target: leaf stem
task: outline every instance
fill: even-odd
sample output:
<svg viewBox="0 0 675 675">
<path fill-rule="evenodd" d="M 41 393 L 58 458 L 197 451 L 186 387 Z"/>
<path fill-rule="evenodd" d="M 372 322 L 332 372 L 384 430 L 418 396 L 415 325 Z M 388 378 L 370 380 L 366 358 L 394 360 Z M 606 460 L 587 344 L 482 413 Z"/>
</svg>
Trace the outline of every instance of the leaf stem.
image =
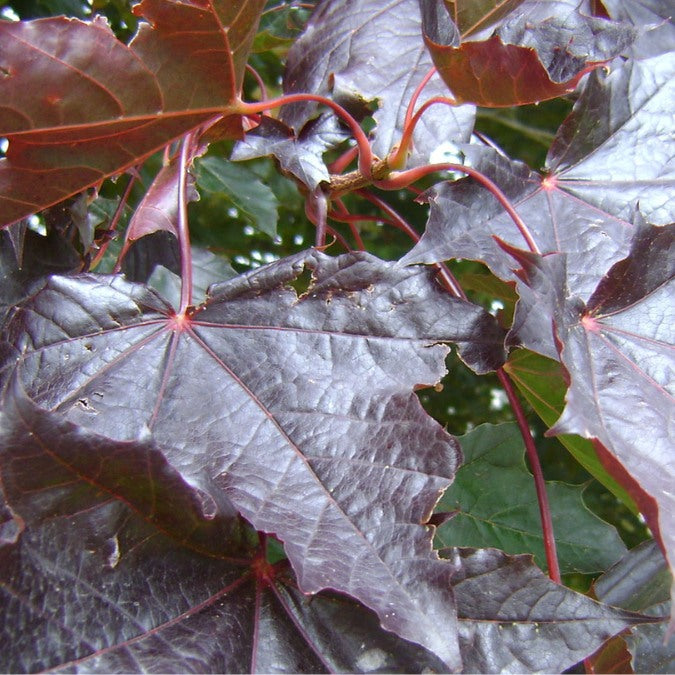
<svg viewBox="0 0 675 675">
<path fill-rule="evenodd" d="M 530 251 L 537 254 L 541 253 L 530 231 L 518 214 L 509 199 L 499 187 L 490 179 L 478 170 L 462 164 L 452 163 L 440 163 L 427 165 L 400 172 L 394 172 L 386 179 L 375 181 L 376 186 L 386 190 L 397 190 L 410 184 L 431 173 L 448 170 L 463 172 L 476 180 L 491 192 L 509 215 L 523 237 Z"/>
<path fill-rule="evenodd" d="M 344 222 L 348 224 L 353 237 L 359 250 L 365 251 L 365 246 L 356 225 L 358 221 L 376 217 L 370 216 L 362 216 L 361 214 L 351 215 L 341 199 L 336 199 L 334 205 L 335 209 L 328 214 L 330 218 L 339 222 Z"/>
<path fill-rule="evenodd" d="M 185 136 L 182 143 L 180 156 L 178 192 L 178 223 L 179 244 L 181 255 L 181 293 L 180 306 L 178 316 L 185 316 L 186 312 L 192 301 L 193 282 L 192 273 L 192 257 L 189 233 L 187 207 L 187 172 L 192 150 L 193 134 L 189 133 Z"/>
<path fill-rule="evenodd" d="M 512 383 L 506 372 L 501 367 L 496 373 L 506 393 L 524 442 L 531 470 L 533 474 L 542 526 L 544 544 L 549 576 L 556 583 L 561 584 L 561 577 L 557 554 L 551 514 L 544 478 L 534 440 L 530 431 L 523 408 L 516 394 Z"/>
<path fill-rule="evenodd" d="M 412 95 L 408 104 L 404 121 L 404 129 L 407 129 L 413 116 L 414 108 L 422 91 L 436 72 L 436 67 L 432 66 L 422 79 Z"/>
<path fill-rule="evenodd" d="M 266 111 L 270 109 L 297 102 L 318 102 L 330 108 L 348 125 L 357 144 L 359 155 L 358 165 L 360 174 L 367 177 L 371 177 L 371 168 L 374 160 L 372 152 L 367 136 L 357 121 L 341 106 L 334 101 L 323 96 L 303 93 L 304 94 L 291 94 L 282 96 L 275 99 L 267 100 L 255 103 L 249 103 L 243 102 L 239 104 L 237 112 L 243 115 L 248 115 Z"/>
<path fill-rule="evenodd" d="M 262 78 L 256 69 L 248 63 L 246 65 L 246 71 L 250 73 L 254 79 L 259 89 L 261 99 L 263 100 L 267 99 L 267 91 L 266 86 Z"/>
<path fill-rule="evenodd" d="M 407 155 L 412 144 L 412 140 L 415 127 L 426 110 L 435 104 L 439 103 L 451 106 L 456 106 L 457 104 L 455 100 L 449 97 L 436 96 L 426 101 L 414 115 L 408 121 L 407 117 L 402 136 L 398 146 L 392 152 L 388 158 L 389 165 L 393 168 L 398 168 L 403 166 Z"/>
<path fill-rule="evenodd" d="M 315 245 L 317 249 L 323 249 L 326 244 L 327 221 L 328 215 L 328 199 L 319 186 L 305 197 L 305 212 L 309 220 L 316 226 Z"/>
<path fill-rule="evenodd" d="M 116 232 L 120 220 L 123 214 L 138 175 L 135 171 L 132 171 L 128 182 L 120 199 L 120 201 L 111 219 L 108 229 L 109 238 L 101 245 L 99 250 L 90 265 L 90 269 L 95 268 L 103 257 L 113 237 L 112 233 Z M 124 245 L 113 268 L 113 273 L 119 273 L 121 266 L 121 262 L 125 252 Z"/>
</svg>

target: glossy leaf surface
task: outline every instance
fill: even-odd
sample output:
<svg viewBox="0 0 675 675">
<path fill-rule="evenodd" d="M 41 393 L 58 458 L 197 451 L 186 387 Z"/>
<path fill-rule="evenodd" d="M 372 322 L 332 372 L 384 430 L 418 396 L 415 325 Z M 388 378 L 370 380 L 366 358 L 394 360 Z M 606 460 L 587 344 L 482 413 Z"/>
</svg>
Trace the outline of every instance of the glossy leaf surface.
<svg viewBox="0 0 675 675">
<path fill-rule="evenodd" d="M 142 0 L 132 15 L 130 0 L 95 3 L 83 13 L 75 0 L 7 0 L 0 27 L 0 183 L 26 214 L 87 184 L 89 188 L 0 231 L 0 670 L 110 672 L 552 672 L 578 669 L 581 658 L 613 671 L 630 661 L 623 635 L 644 670 L 670 669 L 668 651 L 659 651 L 671 580 L 660 559 L 657 575 L 647 574 L 654 559 L 626 553 L 611 529 L 584 510 L 581 489 L 547 484 L 563 571 L 599 571 L 621 558 L 608 576 L 617 590 L 659 589 L 647 608 L 658 620 L 595 602 L 545 578 L 530 556 L 513 557 L 490 546 L 543 555 L 533 488 L 513 426 L 476 427 L 480 422 L 511 420 L 506 400 L 525 431 L 526 415 L 500 368 L 507 348 L 513 350 L 505 368 L 546 422 L 584 465 L 619 494 L 622 484 L 672 564 L 672 382 L 673 171 L 671 11 L 665 0 L 318 0 Z M 424 41 L 423 22 L 437 44 L 473 57 L 452 78 L 492 103 L 567 90 L 590 68 L 569 100 L 480 112 L 475 130 L 473 105 L 453 106 Z M 582 471 L 557 442 L 541 440 L 543 474 L 581 479 Z M 425 193 L 432 215 L 422 241 L 402 260 L 430 210 L 412 200 L 443 178 L 452 180 Z M 650 534 L 629 514 L 610 514 L 626 539 Z M 78 12 L 79 20 L 14 21 L 60 10 Z M 372 144 L 374 184 L 367 170 L 363 136 L 354 144 L 356 122 Z M 281 88 L 298 94 L 294 106 L 274 109 Z M 447 431 L 471 429 L 464 451 Z M 190 202 L 189 220 L 177 210 L 179 189 Z M 449 261 L 447 267 L 412 268 L 413 261 Z M 325 109 L 316 96 L 329 96 L 346 110 Z M 468 543 L 480 548 L 432 550 L 437 545 Z M 591 485 L 595 507 L 611 496 Z M 531 169 L 507 157 L 499 146 L 531 162 Z M 473 179 L 454 180 L 465 160 Z M 322 253 L 297 249 L 313 239 Z M 251 271 L 237 278 L 228 261 Z M 457 300 L 465 292 L 485 308 Z M 132 178 L 101 180 L 126 170 Z M 84 273 L 115 270 L 127 277 Z"/>
<path fill-rule="evenodd" d="M 612 18 L 629 22 L 636 26 L 639 32 L 638 38 L 629 51 L 637 58 L 643 58 L 671 52 L 675 43 L 675 23 L 673 19 L 672 7 L 669 0 L 603 0 L 603 4 L 607 9 Z"/>
<path fill-rule="evenodd" d="M 665 56 L 642 61 L 628 63 L 605 79 L 594 72 L 573 111 L 559 131 L 548 157 L 551 173 L 544 177 L 492 151 L 465 146 L 466 159 L 495 183 L 513 204 L 541 253 L 564 253 L 567 291 L 586 301 L 610 266 L 626 256 L 635 230 L 633 222 L 637 207 L 654 224 L 670 223 L 675 217 L 673 197 L 672 134 L 658 121 L 660 112 L 669 109 L 672 84 L 672 60 Z M 515 280 L 513 262 L 493 236 L 523 250 L 528 246 L 510 218 L 490 193 L 471 179 L 455 183 L 445 183 L 426 194 L 432 206 L 429 223 L 421 241 L 404 259 L 411 262 L 435 262 L 455 255 L 483 261 L 502 279 Z M 530 302 L 521 297 L 512 332 L 523 346 L 555 359 L 558 352 L 552 337 L 550 308 L 537 307 L 534 311 Z"/>
<path fill-rule="evenodd" d="M 563 3 L 536 4 L 524 11 L 517 11 L 499 26 L 493 35 L 484 40 L 464 41 L 457 27 L 452 21 L 442 0 L 421 2 L 425 40 L 439 73 L 459 103 L 468 102 L 487 107 L 499 107 L 535 103 L 572 92 L 585 74 L 619 54 L 633 39 L 633 33 L 626 27 L 573 12 Z"/>
<path fill-rule="evenodd" d="M 492 150 L 465 146 L 468 161 L 496 184 L 513 204 L 542 254 L 560 252 L 565 254 L 564 265 L 567 289 L 582 299 L 588 299 L 605 272 L 616 262 L 626 255 L 634 225 L 592 205 L 587 205 L 557 185 L 544 179 L 521 163 L 511 161 Z M 527 244 L 513 222 L 492 194 L 471 179 L 439 184 L 422 197 L 431 204 L 430 215 L 423 238 L 403 259 L 407 262 L 434 262 L 456 256 L 483 261 L 500 279 L 516 281 L 518 264 L 499 244 L 496 237 L 520 249 L 526 248 Z M 522 287 L 511 334 L 517 333 L 517 338 L 512 341 L 551 358 L 557 358 L 557 351 L 553 337 L 551 307 L 536 306 L 534 299 L 524 299 Z"/>
<path fill-rule="evenodd" d="M 325 0 L 319 4 L 302 35 L 289 52 L 283 90 L 288 93 L 307 91 L 328 95 L 340 102 L 362 108 L 364 103 L 373 101 L 378 105 L 373 117 L 377 124 L 374 132 L 373 151 L 383 159 L 400 140 L 408 104 L 412 95 L 433 66 L 422 39 L 420 12 L 417 0 Z M 455 143 L 468 140 L 473 125 L 474 111 L 472 106 L 453 108 L 434 106 L 423 117 L 414 135 L 415 149 L 410 164 L 426 163 L 434 149 L 443 141 Z M 297 129 L 312 115 L 315 105 L 294 104 L 285 108 L 282 119 Z M 446 95 L 446 88 L 440 78 L 434 76 L 424 89 L 423 99 Z"/>
<path fill-rule="evenodd" d="M 281 669 L 298 672 L 335 672 L 357 662 L 364 672 L 383 668 L 399 673 L 427 667 L 437 670 L 443 666 L 430 653 L 381 629 L 374 614 L 346 598 L 318 596 L 308 600 L 298 589 L 286 563 L 266 564 L 262 550 L 247 543 L 223 514 L 205 514 L 196 492 L 179 479 L 150 441 L 123 445 L 85 431 L 20 399 L 12 404 L 11 415 L 3 420 L 0 465 L 9 482 L 5 491 L 8 506 L 21 524 L 21 534 L 0 546 L 0 575 L 4 593 L 13 599 L 3 609 L 1 668 L 13 672 L 32 672 L 51 668 L 76 672 L 269 672 Z M 132 464 L 139 461 L 152 467 L 143 483 Z M 173 531 L 173 539 L 160 533 L 149 521 Z M 163 514 L 147 510 L 152 495 Z M 340 626 L 340 639 L 331 631 Z"/>
<path fill-rule="evenodd" d="M 597 580 L 594 587 L 597 597 L 605 603 L 653 615 L 666 617 L 670 612 L 669 594 L 672 578 L 662 554 L 655 542 L 649 541 L 633 549 L 619 562 Z M 675 639 L 666 635 L 666 621 L 660 624 L 637 626 L 631 629 L 630 634 L 626 639 L 632 656 L 633 672 L 668 673 L 675 669 Z"/>
<path fill-rule="evenodd" d="M 658 504 L 658 529 L 672 569 L 675 558 L 675 529 L 671 515 L 675 506 L 673 502 L 672 441 L 669 429 L 675 394 L 670 366 L 675 352 L 671 328 L 675 319 L 672 298 L 675 274 L 675 230 L 673 226 L 659 228 L 642 225 L 636 235 L 629 257 L 614 265 L 584 308 L 569 301 L 557 323 L 557 333 L 561 343 L 561 359 L 571 379 L 564 412 L 551 433 L 577 433 L 582 436 L 597 438 L 619 461 L 640 485 Z M 650 432 L 647 436 L 635 433 L 634 423 L 637 417 Z"/>
<path fill-rule="evenodd" d="M 630 623 L 644 621 L 639 616 L 596 603 L 589 599 L 551 581 L 533 564 L 530 556 L 509 556 L 495 549 L 445 549 L 440 552 L 458 568 L 453 580 L 459 618 L 460 645 L 464 659 L 464 672 L 496 673 L 503 672 L 531 672 L 535 670 L 562 672 L 584 658 L 593 644 L 598 645 Z"/>
<path fill-rule="evenodd" d="M 657 227 L 639 223 L 629 256 L 612 267 L 586 303 L 566 292 L 564 258 L 558 255 L 544 257 L 509 249 L 522 267 L 522 288 L 530 306 L 544 307 L 554 318 L 554 330 L 560 346 L 561 361 L 571 380 L 562 417 L 548 433 L 575 433 L 586 438 L 596 439 L 624 468 L 632 478 L 629 484 L 618 468 L 607 466 L 614 476 L 630 491 L 636 486 L 654 500 L 659 516 L 641 505 L 642 511 L 661 540 L 671 563 L 675 549 L 672 524 L 672 441 L 669 432 L 669 421 L 673 407 L 672 376 L 669 365 L 673 357 L 672 323 L 673 307 L 670 300 L 675 272 L 673 226 Z M 634 425 L 638 419 L 649 435 L 637 434 Z"/>
<path fill-rule="evenodd" d="M 630 61 L 616 68 L 605 77 L 599 71 L 591 76 L 572 113 L 561 127 L 548 155 L 547 166 L 551 174 L 548 181 L 602 213 L 607 212 L 625 221 L 631 221 L 633 212 L 637 207 L 649 222 L 661 225 L 675 220 L 675 166 L 672 155 L 673 138 L 670 127 L 659 123 L 659 116 L 670 108 L 675 92 L 675 64 L 670 53 L 648 59 Z"/>
<path fill-rule="evenodd" d="M 47 237 L 42 237 L 27 228 L 25 224 L 20 223 L 0 232 L 0 285 L 2 292 L 0 299 L 0 324 L 4 320 L 6 313 L 29 295 L 42 281 L 48 274 L 65 274 L 77 272 L 83 263 L 72 244 L 57 230 L 51 231 Z"/>
<path fill-rule="evenodd" d="M 150 433 L 168 460 L 188 482 L 209 496 L 223 492 L 257 529 L 274 533 L 283 540 L 303 591 L 312 593 L 327 587 L 348 592 L 376 611 L 385 627 L 431 648 L 448 664 L 458 664 L 459 655 L 451 629 L 454 613 L 449 581 L 451 569 L 430 554 L 430 532 L 423 527 L 441 491 L 451 481 L 460 458 L 456 442 L 428 417 L 410 391 L 417 384 L 433 384 L 441 377 L 447 348 L 433 343 L 455 337 L 466 360 L 481 367 L 501 361 L 501 332 L 483 310 L 445 295 L 424 270 L 407 270 L 362 254 L 333 259 L 310 252 L 271 265 L 211 289 L 214 296 L 183 325 L 172 318 L 172 311 L 154 294 L 115 278 L 55 279 L 15 316 L 5 335 L 20 360 L 6 359 L 25 389 L 40 407 L 58 411 L 70 421 L 120 441 L 133 441 Z M 313 270 L 314 282 L 302 298 L 289 285 L 305 268 Z M 414 555 L 403 558 L 386 543 L 394 538 Z M 380 494 L 398 494 L 390 510 L 379 507 Z M 200 399 L 222 401 L 222 408 L 193 406 Z M 344 553 L 337 565 L 332 553 L 337 546 Z M 486 343 L 485 332 L 491 324 L 494 338 Z M 127 390 L 127 401 L 111 394 Z M 482 336 L 479 345 L 472 342 L 473 333 Z M 381 424 L 389 426 L 389 434 L 380 434 Z"/>
<path fill-rule="evenodd" d="M 0 546 L 0 573 L 5 591 L 18 600 L 8 607 L 2 633 L 7 645 L 0 660 L 6 670 L 31 671 L 54 668 L 88 672 L 151 671 L 216 672 L 292 670 L 296 672 L 331 672 L 343 670 L 406 672 L 444 669 L 431 654 L 380 629 L 375 615 L 346 598 L 322 595 L 304 598 L 283 561 L 272 565 L 261 558 L 261 550 L 237 536 L 222 514 L 207 514 L 148 441 L 127 444 L 127 449 L 144 445 L 146 459 L 154 454 L 159 461 L 148 479 L 156 494 L 174 490 L 173 506 L 184 500 L 192 519 L 193 532 L 183 531 L 181 543 L 158 532 L 147 520 L 173 528 L 169 521 L 147 510 L 148 491 L 141 485 L 110 480 L 121 445 L 63 421 L 59 414 L 44 412 L 20 397 L 13 398 L 3 420 L 0 466 L 10 482 L 5 491 L 6 504 L 21 527 Z M 458 599 L 460 645 L 464 671 L 498 672 L 530 669 L 533 663 L 545 662 L 548 670 L 562 671 L 622 627 L 641 621 L 640 616 L 601 605 L 547 580 L 526 555 L 514 559 L 495 550 L 447 550 Z M 203 534 L 224 527 L 224 536 L 212 536 L 209 557 L 198 553 Z M 17 635 L 11 627 L 20 624 L 32 628 Z M 95 458 L 79 451 L 85 447 L 95 450 Z M 543 644 L 556 646 L 543 654 Z"/>
<path fill-rule="evenodd" d="M 120 43 L 102 19 L 88 24 L 75 19 L 53 18 L 20 23 L 0 22 L 0 64 L 4 75 L 0 81 L 0 136 L 9 138 L 8 156 L 0 161 L 0 204 L 3 224 L 10 223 L 54 203 L 140 161 L 175 138 L 236 106 L 249 49 L 263 5 L 262 0 L 212 1 L 205 3 L 164 0 L 145 0 L 133 10 L 145 20 L 129 46 Z"/>
</svg>

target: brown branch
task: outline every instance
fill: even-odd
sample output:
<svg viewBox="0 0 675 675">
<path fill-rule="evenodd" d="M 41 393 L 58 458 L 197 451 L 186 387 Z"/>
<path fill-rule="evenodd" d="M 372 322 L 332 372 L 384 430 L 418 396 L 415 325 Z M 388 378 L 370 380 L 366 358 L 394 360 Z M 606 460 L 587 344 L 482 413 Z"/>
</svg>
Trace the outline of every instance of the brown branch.
<svg viewBox="0 0 675 675">
<path fill-rule="evenodd" d="M 335 197 L 367 187 L 372 184 L 374 180 L 383 180 L 389 175 L 390 171 L 389 165 L 387 159 L 380 159 L 376 158 L 371 167 L 371 177 L 364 175 L 359 169 L 345 174 L 335 175 L 331 175 L 328 187 L 328 191 L 331 197 Z"/>
</svg>

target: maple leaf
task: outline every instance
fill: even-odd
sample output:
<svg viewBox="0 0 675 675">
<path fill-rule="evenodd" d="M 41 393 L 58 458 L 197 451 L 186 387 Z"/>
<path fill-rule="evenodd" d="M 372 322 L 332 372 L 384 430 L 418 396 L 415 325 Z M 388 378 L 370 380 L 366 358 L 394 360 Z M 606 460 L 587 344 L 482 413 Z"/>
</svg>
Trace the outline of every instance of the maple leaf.
<svg viewBox="0 0 675 675">
<path fill-rule="evenodd" d="M 574 91 L 583 76 L 620 53 L 634 40 L 635 32 L 629 26 L 582 15 L 563 2 L 541 3 L 528 3 L 503 21 L 492 36 L 484 40 L 463 40 L 458 28 L 452 21 L 442 0 L 420 0 L 424 37 L 438 71 L 459 103 L 469 102 L 488 107 L 501 107 L 539 102 Z"/>
<path fill-rule="evenodd" d="M 662 553 L 655 541 L 651 540 L 643 543 L 631 550 L 615 565 L 594 582 L 594 591 L 598 599 L 614 606 L 658 616 L 668 616 L 670 612 L 669 590 L 672 584 L 672 577 Z M 659 624 L 644 625 L 633 627 L 626 639 L 631 657 L 631 665 L 634 672 L 669 672 L 675 667 L 675 641 L 666 634 L 666 626 L 665 621 Z"/>
<path fill-rule="evenodd" d="M 603 0 L 603 4 L 612 18 L 628 22 L 636 26 L 639 36 L 635 43 L 631 46 L 630 53 L 636 58 L 645 58 L 671 52 L 675 43 L 675 24 L 673 20 L 671 3 L 667 0 Z"/>
<path fill-rule="evenodd" d="M 20 395 L 12 398 L 3 415 L 0 463 L 4 483 L 0 501 L 9 512 L 0 546 L 0 577 L 4 589 L 22 601 L 5 606 L 0 667 L 10 672 L 31 672 L 53 668 L 92 672 L 170 672 L 268 672 L 281 668 L 295 672 L 329 672 L 349 670 L 355 664 L 406 673 L 425 665 L 439 671 L 443 663 L 423 649 L 381 629 L 374 614 L 348 598 L 314 596 L 310 602 L 298 589 L 287 563 L 265 564 L 265 552 L 247 544 L 229 506 L 221 501 L 217 513 L 210 497 L 185 483 L 150 439 L 121 444 L 64 421 L 59 414 L 42 411 Z M 324 627 L 340 625 L 339 640 Z"/>
<path fill-rule="evenodd" d="M 0 21 L 0 136 L 10 139 L 6 158 L 0 159 L 0 204 L 3 224 L 8 224 L 61 200 L 137 163 L 182 134 L 220 115 L 235 114 L 248 52 L 265 0 L 210 1 L 144 0 L 133 11 L 145 20 L 128 47 L 119 41 L 101 18 L 89 23 L 61 17 L 24 22 Z"/>
<path fill-rule="evenodd" d="M 572 112 L 560 128 L 547 156 L 548 183 L 552 189 L 558 188 L 602 213 L 606 212 L 624 220 L 630 220 L 636 208 L 651 222 L 658 225 L 666 224 L 675 220 L 675 166 L 672 159 L 673 135 L 669 125 L 658 122 L 660 115 L 670 108 L 675 92 L 675 64 L 670 53 L 643 60 L 630 60 L 607 75 L 597 72 L 591 75 Z"/>
<path fill-rule="evenodd" d="M 452 561 L 457 570 L 453 579 L 459 619 L 460 648 L 463 656 L 464 671 L 489 673 L 546 671 L 560 673 L 585 658 L 593 647 L 621 631 L 627 624 L 652 623 L 658 620 L 599 604 L 548 579 L 527 555 L 509 556 L 495 549 L 472 549 L 450 548 L 441 551 L 442 556 Z"/>
<path fill-rule="evenodd" d="M 2 292 L 0 296 L 0 325 L 4 319 L 8 311 L 31 294 L 48 274 L 65 274 L 78 272 L 82 266 L 82 261 L 71 242 L 65 238 L 59 228 L 51 228 L 44 238 L 26 227 L 26 223 L 20 223 L 0 231 L 0 285 Z"/>
<path fill-rule="evenodd" d="M 323 153 L 345 140 L 347 135 L 339 126 L 334 115 L 322 115 L 317 118 L 309 120 L 296 135 L 293 129 L 275 118 L 264 117 L 260 125 L 246 135 L 245 139 L 237 143 L 231 157 L 234 161 L 249 159 L 273 154 L 278 160 L 283 171 L 296 177 L 313 191 L 323 181 L 329 181 L 330 174 L 322 158 Z"/>
<path fill-rule="evenodd" d="M 658 225 L 675 219 L 675 209 L 671 194 L 675 184 L 669 149 L 674 144 L 665 127 L 654 121 L 673 94 L 672 60 L 662 57 L 630 63 L 606 77 L 594 72 L 573 111 L 561 127 L 548 156 L 549 173 L 544 177 L 488 148 L 462 146 L 469 163 L 495 182 L 506 194 L 529 229 L 540 253 L 565 253 L 565 281 L 569 291 L 586 302 L 609 267 L 626 256 L 635 230 L 632 217 L 637 207 Z M 403 258 L 404 262 L 435 262 L 457 256 L 484 261 L 499 278 L 516 281 L 513 262 L 494 236 L 514 247 L 525 248 L 524 240 L 497 200 L 471 178 L 457 182 L 442 184 L 427 192 L 423 199 L 431 203 L 430 219 L 421 241 Z M 524 346 L 555 359 L 558 351 L 552 337 L 550 311 L 534 310 L 521 296 L 509 341 L 514 344 L 516 334 Z"/>
<path fill-rule="evenodd" d="M 289 51 L 284 79 L 284 92 L 289 93 L 308 91 L 329 96 L 345 106 L 377 101 L 377 109 L 372 116 L 377 124 L 372 145 L 374 154 L 384 158 L 401 139 L 408 104 L 413 94 L 433 65 L 422 40 L 420 10 L 416 0 L 325 0 L 318 4 L 303 34 Z M 454 107 L 436 106 L 427 111 L 416 128 L 411 165 L 427 163 L 432 152 L 444 141 L 455 143 L 468 140 L 473 127 L 475 112 L 473 106 Z M 298 130 L 303 126 L 316 108 L 316 104 L 293 104 L 283 108 L 282 120 Z M 435 75 L 424 88 L 424 98 L 446 95 L 446 87 Z"/>
<path fill-rule="evenodd" d="M 527 226 L 541 253 L 565 252 L 566 281 L 569 290 L 583 299 L 588 299 L 603 275 L 612 264 L 625 256 L 634 227 L 631 223 L 582 202 L 570 194 L 559 184 L 551 184 L 521 163 L 510 160 L 489 148 L 464 146 L 467 161 L 501 188 Z M 497 277 L 507 281 L 518 281 L 517 265 L 495 238 L 517 248 L 524 248 L 525 242 L 509 216 L 490 193 L 472 179 L 464 179 L 456 182 L 439 184 L 420 197 L 431 204 L 429 219 L 422 239 L 401 261 L 405 263 L 437 262 L 454 256 L 483 261 Z M 523 346 L 557 360 L 558 354 L 553 337 L 550 311 L 534 310 L 521 293 L 509 342 L 515 343 L 515 333 Z"/>
<path fill-rule="evenodd" d="M 568 374 L 570 382 L 564 412 L 548 434 L 572 433 L 597 440 L 657 505 L 656 516 L 648 509 L 642 509 L 652 529 L 662 542 L 672 569 L 675 565 L 675 532 L 671 515 L 675 507 L 671 487 L 675 478 L 671 469 L 672 441 L 669 435 L 669 420 L 672 415 L 674 390 L 668 364 L 672 362 L 675 347 L 672 340 L 673 308 L 671 300 L 675 273 L 675 225 L 656 227 L 639 222 L 629 256 L 610 268 L 586 303 L 567 291 L 564 281 L 564 258 L 560 255 L 543 257 L 508 248 L 522 266 L 521 279 L 530 290 L 532 298 L 553 317 L 555 334 L 560 350 L 560 359 Z M 625 486 L 626 479 L 610 465 L 608 469 Z M 650 435 L 640 434 L 637 429 L 650 429 Z"/>
<path fill-rule="evenodd" d="M 463 546 L 498 548 L 509 554 L 532 553 L 540 567 L 546 563 L 537 498 L 532 476 L 525 467 L 522 439 L 514 424 L 480 426 L 458 439 L 465 459 L 453 483 L 444 494 L 435 509 L 440 513 L 451 513 L 452 517 L 437 527 L 436 547 Z M 616 530 L 590 512 L 582 501 L 583 487 L 550 481 L 547 486 L 559 563 L 563 574 L 572 572 L 591 573 L 606 570 L 627 551 Z"/>
<path fill-rule="evenodd" d="M 178 221 L 179 201 L 180 167 L 178 162 L 174 160 L 163 166 L 159 171 L 131 217 L 125 236 L 125 249 L 134 241 L 158 231 L 165 231 L 178 238 L 179 234 Z M 188 173 L 187 180 L 187 196 L 189 200 L 197 200 L 199 195 L 194 187 L 194 181 Z"/>
<path fill-rule="evenodd" d="M 209 496 L 183 481 L 151 438 L 120 443 L 63 420 L 60 414 L 39 409 L 14 388 L 2 414 L 0 468 L 4 479 L 0 512 L 5 515 L 0 543 L 0 576 L 5 590 L 23 601 L 8 605 L 0 633 L 6 646 L 0 658 L 4 670 L 31 672 L 48 669 L 101 672 L 182 670 L 188 672 L 268 672 L 281 669 L 296 672 L 416 672 L 444 670 L 444 665 L 428 651 L 380 628 L 376 615 L 351 598 L 323 592 L 309 599 L 300 592 L 286 561 L 271 562 L 272 548 L 248 544 L 226 503 L 216 512 Z M 560 672 L 588 654 L 607 637 L 629 626 L 649 620 L 635 613 L 604 606 L 546 579 L 527 556 L 511 557 L 494 550 L 445 550 L 457 589 L 461 656 L 465 671 L 498 672 L 533 669 L 537 663 L 545 663 L 548 670 Z M 15 627 L 30 625 L 30 633 Z"/>
<path fill-rule="evenodd" d="M 184 480 L 206 494 L 223 492 L 256 529 L 276 534 L 283 541 L 303 592 L 332 588 L 352 595 L 377 612 L 384 627 L 431 649 L 452 668 L 459 663 L 450 581 L 451 567 L 437 560 L 430 550 L 430 531 L 423 526 L 441 492 L 450 482 L 460 459 L 456 441 L 423 412 L 412 387 L 437 382 L 444 372 L 445 340 L 456 341 L 463 358 L 479 370 L 498 367 L 503 360 L 503 335 L 493 318 L 480 308 L 448 296 L 425 269 L 405 268 L 362 253 L 332 258 L 310 250 L 211 288 L 211 298 L 181 323 L 158 295 L 115 277 L 52 278 L 9 322 L 5 333 L 5 382 L 13 371 L 27 394 L 42 408 L 59 412 L 67 420 L 115 440 L 133 442 L 149 434 Z M 289 285 L 305 268 L 312 270 L 313 281 L 301 297 Z M 194 405 L 204 400 L 221 402 L 220 407 Z"/>
</svg>

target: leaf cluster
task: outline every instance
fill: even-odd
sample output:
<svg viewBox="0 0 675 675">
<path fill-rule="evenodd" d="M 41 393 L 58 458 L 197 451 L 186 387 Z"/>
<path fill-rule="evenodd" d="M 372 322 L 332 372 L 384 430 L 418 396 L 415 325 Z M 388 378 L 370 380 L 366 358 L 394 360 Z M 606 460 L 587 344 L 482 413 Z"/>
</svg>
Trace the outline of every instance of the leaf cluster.
<svg viewBox="0 0 675 675">
<path fill-rule="evenodd" d="M 139 4 L 43 1 L 3 4 L 0 34 L 0 550 L 2 671 L 25 672 L 562 672 L 581 663 L 590 672 L 669 672 L 674 642 L 668 642 L 675 555 L 673 484 L 673 226 L 672 107 L 675 33 L 666 0 L 445 0 L 141 0 Z M 550 480 L 560 464 L 574 485 Z"/>
</svg>

